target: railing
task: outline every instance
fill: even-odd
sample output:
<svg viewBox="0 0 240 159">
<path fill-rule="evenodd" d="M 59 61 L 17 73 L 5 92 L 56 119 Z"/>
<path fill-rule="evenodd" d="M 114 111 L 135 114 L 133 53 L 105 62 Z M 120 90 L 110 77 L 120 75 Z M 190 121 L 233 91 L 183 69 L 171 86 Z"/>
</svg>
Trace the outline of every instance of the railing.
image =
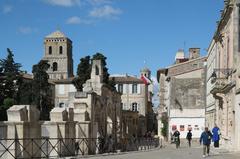
<svg viewBox="0 0 240 159">
<path fill-rule="evenodd" d="M 116 143 L 110 138 L 55 138 L 26 138 L 22 139 L 0 139 L 0 158 L 5 159 L 17 159 L 40 158 L 55 158 L 71 156 L 76 156 L 91 155 L 105 153 L 115 153 L 119 151 L 137 151 L 150 149 L 158 147 L 160 142 L 158 138 L 126 138 L 120 139 L 119 143 Z"/>
<path fill-rule="evenodd" d="M 232 89 L 235 85 L 236 83 L 233 81 L 229 81 L 228 79 L 224 78 L 213 78 L 212 81 L 213 86 L 211 91 L 209 91 L 213 94 L 220 93 L 225 93 Z"/>
</svg>

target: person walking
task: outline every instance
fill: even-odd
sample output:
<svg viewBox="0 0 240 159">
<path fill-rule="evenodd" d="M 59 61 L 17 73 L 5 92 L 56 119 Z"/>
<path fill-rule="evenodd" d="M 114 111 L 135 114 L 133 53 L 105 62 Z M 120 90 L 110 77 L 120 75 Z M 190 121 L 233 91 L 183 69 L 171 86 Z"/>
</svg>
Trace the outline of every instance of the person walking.
<svg viewBox="0 0 240 159">
<path fill-rule="evenodd" d="M 213 135 L 212 139 L 214 143 L 214 147 L 217 148 L 219 147 L 220 134 L 220 130 L 217 126 L 216 123 L 214 127 L 212 130 Z"/>
<path fill-rule="evenodd" d="M 203 144 L 203 157 L 206 157 L 206 155 L 209 156 L 210 148 L 211 141 L 212 135 L 210 131 L 209 132 L 208 127 L 205 127 L 205 131 L 203 132 L 202 133 L 200 139 L 200 146 L 202 142 Z"/>
<path fill-rule="evenodd" d="M 186 139 L 188 140 L 188 144 L 190 148 L 191 147 L 192 133 L 190 129 L 189 132 L 187 134 Z"/>
<path fill-rule="evenodd" d="M 176 145 L 176 148 L 179 148 L 180 144 L 180 132 L 177 130 L 176 130 L 173 135 L 174 136 L 174 140 Z"/>
</svg>

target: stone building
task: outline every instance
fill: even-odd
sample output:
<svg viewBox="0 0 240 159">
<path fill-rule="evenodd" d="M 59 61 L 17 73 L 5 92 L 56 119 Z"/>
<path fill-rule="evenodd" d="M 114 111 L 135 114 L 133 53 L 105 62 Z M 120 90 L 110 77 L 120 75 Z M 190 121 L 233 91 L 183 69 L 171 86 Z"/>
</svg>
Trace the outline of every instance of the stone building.
<svg viewBox="0 0 240 159">
<path fill-rule="evenodd" d="M 181 134 L 180 138 L 185 138 L 188 131 L 191 128 L 194 138 L 198 138 L 203 129 L 205 125 L 205 68 L 204 64 L 206 60 L 206 57 L 200 57 L 200 48 L 189 48 L 189 56 L 187 59 L 184 55 L 184 52 L 180 50 L 176 53 L 175 64 L 163 69 L 159 69 L 157 73 L 157 78 L 160 85 L 160 89 L 159 94 L 160 102 L 159 115 L 158 119 L 159 119 L 158 125 L 163 126 L 160 120 L 163 115 L 167 115 L 168 121 L 168 135 L 169 139 L 171 135 L 177 128 Z M 161 136 L 161 127 L 159 127 L 158 131 L 159 136 Z"/>
<path fill-rule="evenodd" d="M 73 77 L 73 68 L 72 49 L 72 41 L 68 38 L 61 32 L 60 31 L 56 31 L 52 33 L 45 37 L 44 42 L 44 48 L 45 48 L 43 60 L 48 60 L 48 62 L 50 65 L 50 67 L 47 72 L 48 72 L 50 80 L 51 79 L 67 79 L 71 77 Z"/>
<path fill-rule="evenodd" d="M 240 36 L 239 28 L 240 10 L 239 8 L 240 4 L 240 0 L 226 0 L 224 8 L 221 14 L 221 18 L 218 23 L 217 28 L 212 40 L 208 49 L 207 68 L 207 87 L 206 92 L 207 96 L 206 115 L 206 126 L 213 128 L 214 124 L 217 124 L 221 131 L 221 147 L 227 148 L 229 150 L 240 150 L 240 125 L 239 127 L 240 119 L 240 84 L 239 79 L 240 75 L 240 71 L 239 67 L 240 63 L 240 59 L 239 52 L 240 54 L 239 34 Z"/>
<path fill-rule="evenodd" d="M 61 32 L 60 31 L 56 31 L 45 37 L 44 43 L 45 47 L 45 53 L 43 59 L 48 61 L 51 67 L 47 71 L 51 80 L 55 86 L 55 108 L 72 109 L 76 115 L 76 119 L 75 116 L 73 120 L 81 123 L 79 127 L 83 128 L 84 133 L 76 128 L 76 137 L 88 137 L 95 138 L 99 135 L 105 137 L 111 135 L 115 138 L 122 136 L 121 119 L 121 97 L 119 93 L 113 90 L 111 90 L 107 84 L 103 83 L 103 68 L 101 60 L 92 60 L 91 78 L 84 83 L 83 92 L 77 92 L 77 91 L 73 83 L 73 71 L 72 48 L 72 41 Z"/>
<path fill-rule="evenodd" d="M 153 131 L 153 126 L 152 126 L 154 118 L 152 107 L 152 92 L 150 89 L 150 83 L 144 83 L 143 79 L 133 76 L 126 75 L 124 76 L 112 76 L 111 78 L 115 80 L 116 86 L 117 91 L 122 94 L 121 97 L 122 102 L 123 118 L 123 133 L 127 136 L 131 136 L 134 134 L 140 136 L 144 135 L 145 133 L 149 131 Z M 149 69 L 146 68 L 141 70 L 141 77 L 143 77 L 149 79 L 151 78 L 151 73 Z M 128 130 L 130 130 L 130 129 L 135 131 L 132 132 Z M 129 124 L 129 123 L 133 123 L 134 124 Z"/>
</svg>

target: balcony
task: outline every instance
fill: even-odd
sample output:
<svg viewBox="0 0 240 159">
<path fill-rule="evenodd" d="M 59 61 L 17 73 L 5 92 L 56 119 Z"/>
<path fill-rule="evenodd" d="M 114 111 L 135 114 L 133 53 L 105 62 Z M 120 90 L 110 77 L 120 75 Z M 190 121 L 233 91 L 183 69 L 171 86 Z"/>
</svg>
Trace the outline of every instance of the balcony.
<svg viewBox="0 0 240 159">
<path fill-rule="evenodd" d="M 212 78 L 211 82 L 213 85 L 212 89 L 211 89 L 210 93 L 215 94 L 220 93 L 225 94 L 231 90 L 235 85 L 235 82 L 234 81 L 230 81 L 226 78 L 219 78 L 213 77 L 215 78 Z"/>
</svg>

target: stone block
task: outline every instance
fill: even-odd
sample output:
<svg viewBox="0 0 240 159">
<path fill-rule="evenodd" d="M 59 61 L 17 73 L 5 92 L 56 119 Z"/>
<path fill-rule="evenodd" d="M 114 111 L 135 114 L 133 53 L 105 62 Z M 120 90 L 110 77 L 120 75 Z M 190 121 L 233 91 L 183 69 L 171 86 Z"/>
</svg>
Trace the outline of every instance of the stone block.
<svg viewBox="0 0 240 159">
<path fill-rule="evenodd" d="M 50 117 L 51 121 L 57 122 L 60 121 L 58 122 L 64 121 L 68 121 L 68 113 L 66 109 L 65 108 L 61 108 L 55 107 L 50 113 Z"/>
<path fill-rule="evenodd" d="M 70 108 L 67 108 L 68 113 L 68 117 L 69 121 L 73 121 L 74 119 L 74 109 L 69 107 Z"/>
<path fill-rule="evenodd" d="M 28 121 L 30 122 L 34 122 L 39 121 L 40 116 L 40 112 L 37 108 L 36 106 L 32 105 L 26 105 L 26 107 L 28 111 Z"/>
<path fill-rule="evenodd" d="M 88 106 L 87 105 L 86 103 L 74 103 L 74 109 L 77 109 L 86 110 Z"/>
<path fill-rule="evenodd" d="M 28 111 L 26 107 L 26 105 L 14 105 L 8 109 L 7 112 L 8 117 L 8 121 L 15 122 L 24 121 L 28 121 Z"/>
<path fill-rule="evenodd" d="M 86 110 L 79 109 L 75 109 L 74 112 L 74 121 L 76 121 L 81 122 L 86 121 L 87 115 L 88 114 Z"/>
</svg>

